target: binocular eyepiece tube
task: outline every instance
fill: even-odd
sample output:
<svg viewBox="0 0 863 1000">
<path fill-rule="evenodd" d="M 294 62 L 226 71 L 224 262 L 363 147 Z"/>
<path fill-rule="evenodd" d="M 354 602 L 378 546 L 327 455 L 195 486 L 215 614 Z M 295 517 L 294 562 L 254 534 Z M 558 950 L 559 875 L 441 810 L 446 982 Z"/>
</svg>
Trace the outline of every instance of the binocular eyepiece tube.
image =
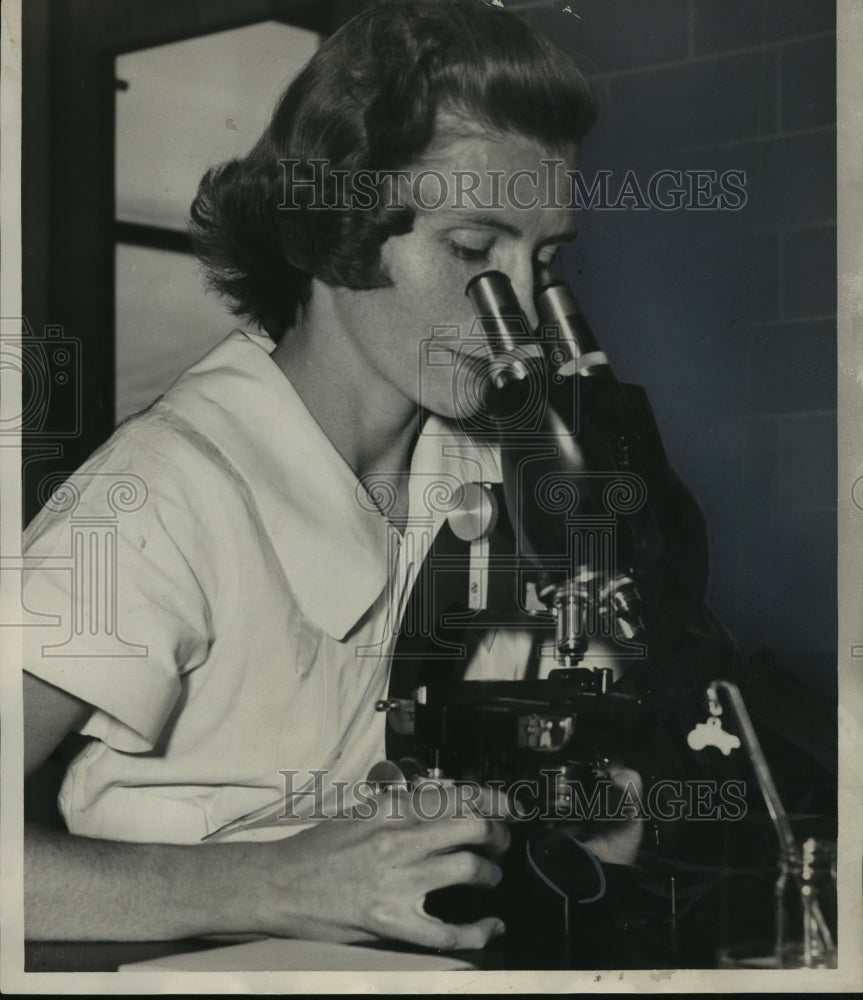
<svg viewBox="0 0 863 1000">
<path fill-rule="evenodd" d="M 599 345 L 572 292 L 563 281 L 553 280 L 538 288 L 534 296 L 539 323 L 536 331 L 531 331 L 508 277 L 500 271 L 488 271 L 475 276 L 467 285 L 466 292 L 479 319 L 491 350 L 495 367 L 495 382 L 499 387 L 513 380 L 525 378 L 531 364 L 540 361 L 548 364 L 555 374 L 566 376 L 572 375 L 613 377 L 607 358 Z"/>
</svg>

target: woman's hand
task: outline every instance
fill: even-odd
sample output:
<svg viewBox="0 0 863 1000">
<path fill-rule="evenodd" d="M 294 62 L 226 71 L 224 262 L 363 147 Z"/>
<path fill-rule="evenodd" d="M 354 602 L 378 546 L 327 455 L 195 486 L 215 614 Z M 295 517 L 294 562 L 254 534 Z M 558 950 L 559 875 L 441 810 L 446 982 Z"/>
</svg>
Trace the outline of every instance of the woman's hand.
<svg viewBox="0 0 863 1000">
<path fill-rule="evenodd" d="M 505 929 L 495 916 L 465 925 L 447 924 L 424 911 L 426 893 L 452 885 L 494 886 L 501 872 L 491 859 L 502 855 L 509 843 L 509 833 L 501 812 L 495 813 L 490 795 L 484 791 L 476 801 L 466 802 L 457 788 L 431 782 L 417 787 L 413 793 L 395 790 L 373 800 L 377 807 L 372 817 L 324 821 L 282 841 L 248 845 L 249 851 L 261 852 L 261 891 L 249 886 L 252 929 L 275 935 L 343 941 L 389 938 L 437 949 L 480 949 Z"/>
</svg>

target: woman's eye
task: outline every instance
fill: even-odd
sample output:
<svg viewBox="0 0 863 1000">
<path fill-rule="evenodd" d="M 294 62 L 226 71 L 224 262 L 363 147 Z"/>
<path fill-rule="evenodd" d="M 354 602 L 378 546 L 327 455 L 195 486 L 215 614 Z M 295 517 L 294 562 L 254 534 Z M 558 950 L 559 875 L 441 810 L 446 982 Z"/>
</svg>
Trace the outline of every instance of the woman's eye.
<svg viewBox="0 0 863 1000">
<path fill-rule="evenodd" d="M 457 242 L 453 240 L 447 240 L 447 245 L 451 253 L 456 257 L 461 260 L 473 262 L 487 261 L 491 249 L 491 245 L 479 246 L 472 246 Z"/>
</svg>

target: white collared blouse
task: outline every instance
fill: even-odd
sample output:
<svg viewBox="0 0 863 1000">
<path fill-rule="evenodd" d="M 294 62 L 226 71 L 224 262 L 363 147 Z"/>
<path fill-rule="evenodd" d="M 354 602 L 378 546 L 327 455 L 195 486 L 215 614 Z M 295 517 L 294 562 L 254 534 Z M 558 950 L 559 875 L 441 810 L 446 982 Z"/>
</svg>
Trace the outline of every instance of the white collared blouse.
<svg viewBox="0 0 863 1000">
<path fill-rule="evenodd" d="M 445 506 L 433 499 L 463 481 L 500 481 L 495 453 L 469 441 L 441 419 L 428 418 L 415 448 L 410 475 L 408 524 L 403 536 L 390 526 L 270 357 L 271 342 L 235 331 L 144 412 L 125 423 L 38 515 L 26 533 L 25 670 L 95 706 L 82 732 L 94 739 L 70 766 L 60 793 L 60 807 L 71 832 L 92 837 L 141 842 L 193 843 L 285 796 L 286 785 L 300 790 L 312 771 L 327 770 L 327 783 L 360 781 L 384 754 L 384 717 L 373 705 L 387 693 L 389 660 L 407 594 L 431 540 L 445 517 Z M 235 836 L 284 836 L 298 827 L 279 824 Z M 293 812 L 301 818 L 312 814 L 315 796 L 293 796 Z"/>
</svg>

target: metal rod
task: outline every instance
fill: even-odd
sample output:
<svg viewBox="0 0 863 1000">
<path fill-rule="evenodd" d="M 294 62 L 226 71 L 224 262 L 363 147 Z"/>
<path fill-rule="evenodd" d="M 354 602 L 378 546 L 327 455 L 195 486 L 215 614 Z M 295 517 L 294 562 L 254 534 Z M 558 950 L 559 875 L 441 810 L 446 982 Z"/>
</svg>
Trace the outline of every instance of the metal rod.
<svg viewBox="0 0 863 1000">
<path fill-rule="evenodd" d="M 748 752 L 760 789 L 784 852 L 791 859 L 800 860 L 800 849 L 795 838 L 786 813 L 750 717 L 738 687 L 730 681 L 716 680 L 709 685 L 708 694 L 718 701 L 716 694 L 717 688 L 723 688 L 727 693 L 741 730 L 741 736 Z"/>
</svg>

